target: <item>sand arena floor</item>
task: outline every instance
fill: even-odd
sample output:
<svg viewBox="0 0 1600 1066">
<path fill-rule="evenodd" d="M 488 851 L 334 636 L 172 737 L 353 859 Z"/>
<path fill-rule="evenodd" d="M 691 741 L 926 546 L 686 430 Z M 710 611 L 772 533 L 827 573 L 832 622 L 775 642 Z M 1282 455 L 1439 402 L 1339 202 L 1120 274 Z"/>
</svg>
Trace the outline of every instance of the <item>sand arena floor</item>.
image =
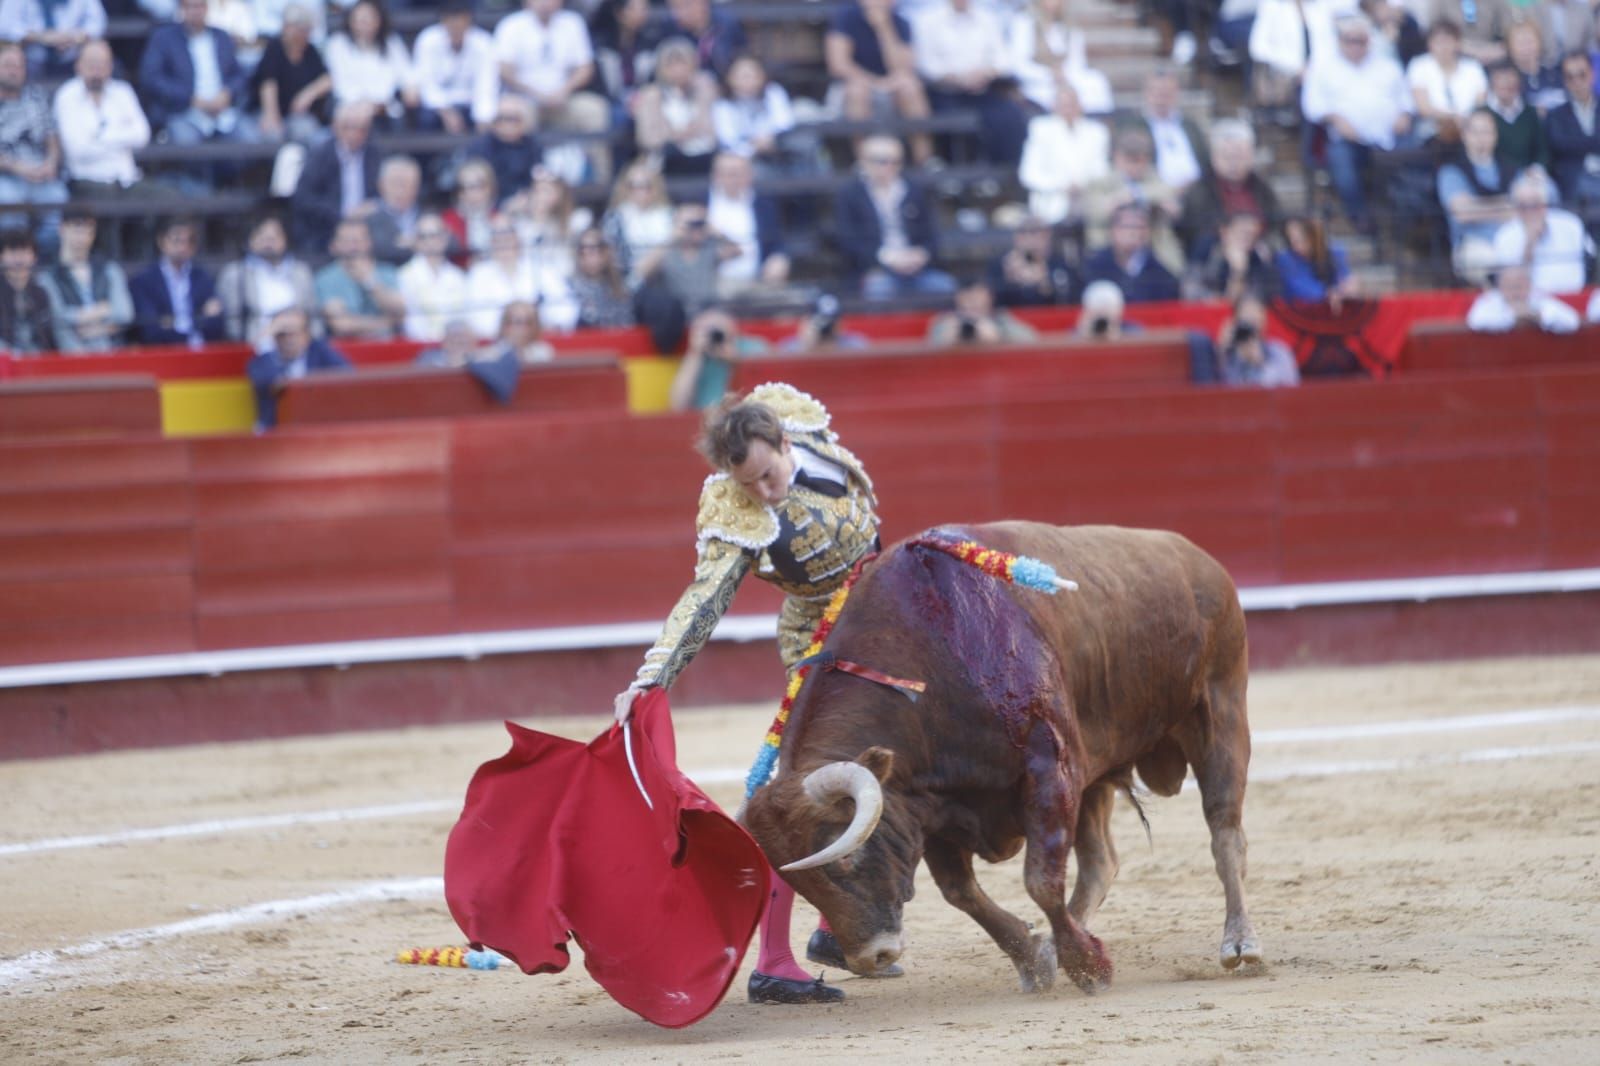
<svg viewBox="0 0 1600 1066">
<path fill-rule="evenodd" d="M 1358 1062 L 1600 1063 L 1600 657 L 1257 675 L 1250 690 L 1256 745 L 1247 808 L 1251 908 L 1268 963 L 1228 975 L 1214 961 L 1224 911 L 1195 791 L 1149 803 L 1153 844 L 1124 803 L 1114 821 L 1123 869 L 1094 925 L 1119 968 L 1113 989 L 1088 998 L 1064 981 L 1041 997 L 1019 994 L 1011 967 L 976 926 L 941 900 L 924 873 L 906 915 L 908 976 L 892 982 L 843 978 L 850 1000 L 837 1008 L 750 1007 L 739 984 L 710 1018 L 686 1031 L 660 1031 L 619 1008 L 575 964 L 558 977 L 410 967 L 392 961 L 399 948 L 461 943 L 438 891 L 443 846 L 471 770 L 507 747 L 498 723 L 0 764 L 0 1059 L 9 1062 L 569 1062 L 852 1061 L 1202 1063 Z M 748 764 L 771 707 L 679 713 L 681 764 L 728 781 Z M 979 874 L 996 899 L 1033 921 L 1016 861 Z M 579 737 L 598 731 L 596 718 L 532 723 Z M 710 791 L 731 804 L 736 786 L 723 782 Z M 813 915 L 800 906 L 797 945 Z"/>
</svg>

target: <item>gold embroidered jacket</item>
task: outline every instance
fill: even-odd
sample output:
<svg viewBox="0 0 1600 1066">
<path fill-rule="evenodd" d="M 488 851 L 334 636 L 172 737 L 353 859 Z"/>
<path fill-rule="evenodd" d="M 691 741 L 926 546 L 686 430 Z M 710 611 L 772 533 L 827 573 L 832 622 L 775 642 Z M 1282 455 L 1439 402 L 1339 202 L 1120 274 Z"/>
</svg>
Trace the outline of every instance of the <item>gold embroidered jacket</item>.
<svg viewBox="0 0 1600 1066">
<path fill-rule="evenodd" d="M 791 443 L 844 469 L 847 483 L 843 496 L 831 496 L 801 484 L 792 485 L 785 502 L 774 508 L 753 501 L 727 473 L 712 474 L 703 485 L 697 517 L 697 560 L 694 577 L 667 618 L 660 637 L 646 655 L 636 683 L 668 686 L 702 647 L 731 602 L 740 582 L 750 571 L 788 593 L 780 639 L 786 665 L 804 618 L 818 619 L 829 594 L 841 584 L 855 562 L 876 544 L 878 526 L 872 485 L 858 459 L 838 443 L 825 408 L 813 398 L 785 384 L 766 384 L 752 391 L 748 398 L 766 404 L 778 414 Z M 801 648 L 810 635 L 808 629 L 799 638 Z"/>
</svg>

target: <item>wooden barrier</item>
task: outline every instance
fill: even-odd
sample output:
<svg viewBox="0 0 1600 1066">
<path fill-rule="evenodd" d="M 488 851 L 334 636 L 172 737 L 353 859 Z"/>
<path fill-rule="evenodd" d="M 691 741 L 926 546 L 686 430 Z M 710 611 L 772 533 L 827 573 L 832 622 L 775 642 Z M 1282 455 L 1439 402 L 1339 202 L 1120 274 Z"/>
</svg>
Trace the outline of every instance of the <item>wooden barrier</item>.
<svg viewBox="0 0 1600 1066">
<path fill-rule="evenodd" d="M 314 375 L 288 383 L 280 397 L 279 420 L 284 425 L 468 416 L 472 415 L 541 412 L 604 412 L 619 416 L 627 411 L 627 382 L 617 356 L 597 354 L 522 367 L 513 401 L 503 404 L 491 397 L 483 385 L 462 369 L 400 366 L 360 369 L 354 373 Z"/>
<path fill-rule="evenodd" d="M 116 436 L 161 432 L 160 398 L 155 379 L 145 375 L 121 374 L 100 376 L 0 382 L 0 439 L 51 437 Z"/>
<path fill-rule="evenodd" d="M 1600 325 L 1591 325 L 1569 334 L 1555 334 L 1532 328 L 1523 328 L 1507 333 L 1478 333 L 1458 323 L 1421 322 L 1412 325 L 1401 353 L 1399 369 L 1405 373 L 1495 369 L 1500 370 L 1573 365 L 1600 365 Z"/>
</svg>

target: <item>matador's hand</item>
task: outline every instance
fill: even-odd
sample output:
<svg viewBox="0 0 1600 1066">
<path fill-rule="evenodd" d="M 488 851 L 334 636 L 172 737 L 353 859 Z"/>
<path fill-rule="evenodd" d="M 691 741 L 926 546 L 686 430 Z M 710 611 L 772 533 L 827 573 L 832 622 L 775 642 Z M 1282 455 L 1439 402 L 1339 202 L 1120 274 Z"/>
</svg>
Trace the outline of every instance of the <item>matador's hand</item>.
<svg viewBox="0 0 1600 1066">
<path fill-rule="evenodd" d="M 614 713 L 617 724 L 625 725 L 631 717 L 634 703 L 639 696 L 650 686 L 636 684 L 630 686 L 616 697 L 614 701 Z"/>
</svg>

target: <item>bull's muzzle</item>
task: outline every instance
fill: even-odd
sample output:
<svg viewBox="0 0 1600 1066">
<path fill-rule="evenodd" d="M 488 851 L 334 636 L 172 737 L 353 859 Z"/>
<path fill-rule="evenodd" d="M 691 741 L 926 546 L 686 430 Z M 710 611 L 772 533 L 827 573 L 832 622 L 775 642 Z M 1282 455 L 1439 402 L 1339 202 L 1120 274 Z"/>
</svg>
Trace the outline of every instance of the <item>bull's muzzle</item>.
<svg viewBox="0 0 1600 1066">
<path fill-rule="evenodd" d="M 903 949 L 903 936 L 901 931 L 890 933 L 881 933 L 871 938 L 857 951 L 847 953 L 846 959 L 853 973 L 867 975 L 879 972 L 894 964 L 901 956 Z"/>
</svg>

